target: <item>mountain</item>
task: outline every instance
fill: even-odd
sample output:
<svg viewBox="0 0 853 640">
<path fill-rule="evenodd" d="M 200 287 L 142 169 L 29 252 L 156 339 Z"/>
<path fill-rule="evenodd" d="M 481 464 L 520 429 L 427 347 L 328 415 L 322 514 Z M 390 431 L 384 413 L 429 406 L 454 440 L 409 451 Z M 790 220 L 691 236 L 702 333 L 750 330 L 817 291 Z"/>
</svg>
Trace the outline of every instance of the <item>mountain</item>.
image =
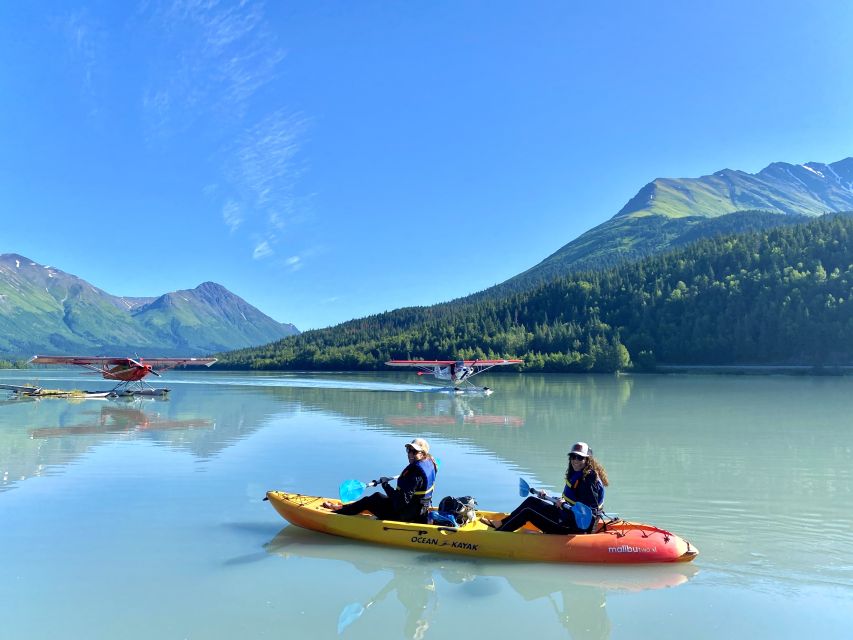
<svg viewBox="0 0 853 640">
<path fill-rule="evenodd" d="M 685 237 L 693 240 L 718 235 L 722 232 L 742 232 L 799 223 L 806 219 L 827 213 L 853 210 L 853 157 L 830 164 L 811 162 L 801 165 L 775 162 L 756 174 L 727 169 L 699 178 L 659 178 L 645 185 L 613 218 L 581 235 L 530 269 L 478 295 L 496 296 L 515 291 L 520 291 L 557 276 L 573 272 L 598 269 L 656 253 L 685 243 Z"/>
<path fill-rule="evenodd" d="M 278 323 L 220 285 L 208 281 L 193 289 L 167 293 L 155 298 L 138 298 L 114 296 L 73 275 L 16 254 L 1 254 L 0 259 L 0 353 L 17 356 L 30 355 L 38 352 L 57 353 L 108 353 L 168 356 L 174 354 L 197 355 L 267 343 L 299 332 L 293 325 Z"/>
</svg>

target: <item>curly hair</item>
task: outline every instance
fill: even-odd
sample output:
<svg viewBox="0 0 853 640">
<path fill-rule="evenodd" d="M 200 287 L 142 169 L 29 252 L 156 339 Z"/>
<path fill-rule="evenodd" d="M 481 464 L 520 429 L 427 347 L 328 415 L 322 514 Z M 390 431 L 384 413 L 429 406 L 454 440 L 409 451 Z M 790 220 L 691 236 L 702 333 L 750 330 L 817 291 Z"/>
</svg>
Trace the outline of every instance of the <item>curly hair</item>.
<svg viewBox="0 0 853 640">
<path fill-rule="evenodd" d="M 587 460 L 584 470 L 584 475 L 587 475 L 589 472 L 594 470 L 604 486 L 609 486 L 609 483 L 606 471 L 602 464 L 591 455 Z"/>
</svg>

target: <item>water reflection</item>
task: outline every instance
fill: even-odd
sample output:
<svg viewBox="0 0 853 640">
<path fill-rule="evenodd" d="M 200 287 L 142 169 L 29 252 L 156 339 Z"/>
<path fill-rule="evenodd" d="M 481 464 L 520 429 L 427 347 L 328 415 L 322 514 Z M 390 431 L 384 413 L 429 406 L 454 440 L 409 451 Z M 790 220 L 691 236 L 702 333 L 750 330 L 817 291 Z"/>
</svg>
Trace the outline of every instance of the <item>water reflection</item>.
<svg viewBox="0 0 853 640">
<path fill-rule="evenodd" d="M 389 425 L 401 427 L 418 426 L 447 426 L 458 425 L 481 426 L 503 426 L 518 427 L 523 426 L 524 420 L 521 416 L 487 413 L 481 402 L 457 396 L 431 398 L 426 400 L 420 398 L 412 404 L 414 415 L 389 415 L 385 420 Z"/>
<path fill-rule="evenodd" d="M 82 414 L 85 419 L 92 414 L 98 415 L 96 420 L 77 424 L 54 427 L 45 427 L 29 429 L 30 438 L 45 438 L 114 433 L 125 433 L 136 431 L 180 429 L 209 428 L 213 427 L 213 420 L 206 418 L 194 418 L 178 420 L 164 419 L 158 413 L 145 411 L 137 406 L 131 407 L 124 407 L 111 404 L 101 407 L 99 412 L 88 411 Z"/>
<path fill-rule="evenodd" d="M 340 610 L 337 627 L 339 635 L 369 624 L 370 617 L 383 618 L 381 602 L 393 595 L 405 609 L 402 637 L 423 639 L 431 626 L 449 621 L 439 619 L 442 599 L 471 599 L 492 598 L 509 589 L 526 602 L 546 601 L 568 637 L 577 640 L 603 640 L 610 637 L 611 624 L 606 610 L 606 596 L 609 591 L 637 591 L 674 587 L 685 583 L 699 571 L 694 565 L 675 564 L 654 566 L 610 567 L 583 565 L 555 565 L 488 561 L 435 554 L 417 554 L 409 551 L 357 543 L 287 525 L 264 546 L 266 552 L 282 558 L 345 563 L 363 574 L 385 573 L 389 576 L 386 582 L 367 598 L 346 604 Z"/>
<path fill-rule="evenodd" d="M 193 442 L 203 441 L 202 436 L 191 436 L 192 433 L 216 432 L 216 417 L 192 409 L 184 402 L 158 398 L 126 398 L 74 401 L 60 399 L 45 399 L 34 402 L 11 401 L 16 405 L 3 407 L 0 416 L 0 491 L 6 490 L 29 478 L 55 473 L 63 467 L 72 463 L 99 445 L 118 439 L 124 441 L 141 438 L 169 446 L 192 446 Z"/>
<path fill-rule="evenodd" d="M 390 382 L 389 377 L 378 374 L 226 375 L 178 373 L 169 399 L 58 400 L 11 401 L 0 410 L 0 489 L 72 462 L 94 446 L 121 438 L 140 438 L 189 451 L 200 459 L 208 459 L 274 421 L 279 422 L 307 412 L 353 421 L 369 429 L 392 432 L 418 430 L 425 435 L 471 440 L 475 435 L 480 445 L 510 459 L 533 447 L 538 439 L 562 428 L 557 417 L 565 414 L 565 405 L 590 411 L 594 405 L 612 411 L 629 399 L 631 383 L 626 378 L 588 379 L 510 375 L 498 376 L 501 392 L 489 397 L 459 397 L 443 393 L 412 392 L 414 387 Z M 519 447 L 518 437 L 508 435 L 523 426 L 533 416 L 537 429 L 522 439 L 532 445 Z M 3 372 L 0 378 L 17 383 L 21 372 Z M 53 384 L 61 383 L 67 374 L 57 373 Z"/>
</svg>

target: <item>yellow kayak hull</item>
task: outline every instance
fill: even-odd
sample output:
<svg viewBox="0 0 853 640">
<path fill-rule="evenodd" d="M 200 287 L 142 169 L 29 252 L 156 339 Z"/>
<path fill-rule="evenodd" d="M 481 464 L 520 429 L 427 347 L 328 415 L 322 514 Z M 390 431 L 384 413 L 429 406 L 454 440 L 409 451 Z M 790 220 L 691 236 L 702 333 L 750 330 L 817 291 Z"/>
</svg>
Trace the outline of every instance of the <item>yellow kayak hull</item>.
<svg viewBox="0 0 853 640">
<path fill-rule="evenodd" d="M 580 535 L 558 535 L 544 534 L 530 526 L 515 532 L 499 532 L 478 521 L 457 528 L 377 519 L 367 514 L 352 516 L 341 515 L 321 506 L 325 502 L 339 503 L 334 499 L 277 491 L 268 491 L 267 498 L 279 514 L 290 523 L 303 528 L 346 538 L 423 551 L 443 552 L 471 557 L 487 557 L 527 561 L 620 564 L 690 562 L 698 555 L 698 550 L 679 536 L 650 525 L 617 520 L 609 523 L 599 523 L 593 533 Z M 503 513 L 478 511 L 479 515 L 494 519 L 504 517 Z"/>
</svg>

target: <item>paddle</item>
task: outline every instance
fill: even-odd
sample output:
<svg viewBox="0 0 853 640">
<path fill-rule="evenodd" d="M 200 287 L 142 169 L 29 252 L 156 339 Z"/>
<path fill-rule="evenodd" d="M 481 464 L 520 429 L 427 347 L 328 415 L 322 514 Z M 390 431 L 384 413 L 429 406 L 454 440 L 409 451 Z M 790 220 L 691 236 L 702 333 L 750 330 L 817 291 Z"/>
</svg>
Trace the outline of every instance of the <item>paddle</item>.
<svg viewBox="0 0 853 640">
<path fill-rule="evenodd" d="M 585 531 L 591 526 L 593 518 L 592 510 L 585 504 L 580 502 L 576 502 L 563 498 L 566 501 L 562 508 L 570 510 L 573 514 L 577 526 L 581 529 Z M 523 497 L 533 494 L 540 498 L 557 505 L 558 499 L 532 487 L 522 478 L 519 478 L 519 495 Z"/>
<path fill-rule="evenodd" d="M 343 482 L 339 485 L 339 495 L 341 502 L 346 503 L 354 501 L 361 497 L 367 488 L 374 487 L 380 484 L 380 480 L 373 480 L 367 483 L 354 479 L 350 479 Z M 436 458 L 434 460 L 437 470 L 441 465 L 440 460 Z M 390 477 L 389 481 L 396 480 L 400 475 Z"/>
<path fill-rule="evenodd" d="M 361 497 L 366 489 L 380 484 L 380 480 L 373 480 L 366 483 L 352 478 L 341 483 L 339 487 L 339 494 L 341 501 L 345 503 L 354 501 Z M 396 480 L 399 476 L 390 477 L 391 480 Z"/>
</svg>

